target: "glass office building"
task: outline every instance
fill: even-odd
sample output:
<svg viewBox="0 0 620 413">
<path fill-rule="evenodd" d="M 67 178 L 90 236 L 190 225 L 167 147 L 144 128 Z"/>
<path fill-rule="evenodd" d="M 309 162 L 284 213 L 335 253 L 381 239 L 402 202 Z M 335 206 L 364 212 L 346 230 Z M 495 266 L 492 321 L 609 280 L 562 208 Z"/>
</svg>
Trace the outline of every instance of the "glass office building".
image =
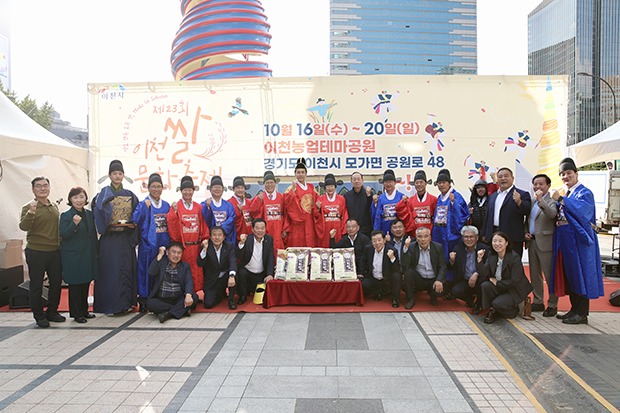
<svg viewBox="0 0 620 413">
<path fill-rule="evenodd" d="M 592 136 L 614 123 L 614 103 L 610 88 L 598 79 L 577 73 L 586 73 L 605 79 L 616 92 L 620 83 L 620 0 L 545 0 L 528 15 L 528 71 L 530 75 L 569 75 L 568 130 L 568 144 L 574 144 Z"/>
<path fill-rule="evenodd" d="M 477 51 L 476 0 L 435 0 L 428 1 L 406 0 L 330 0 L 330 75 L 391 74 L 477 74 Z"/>
</svg>

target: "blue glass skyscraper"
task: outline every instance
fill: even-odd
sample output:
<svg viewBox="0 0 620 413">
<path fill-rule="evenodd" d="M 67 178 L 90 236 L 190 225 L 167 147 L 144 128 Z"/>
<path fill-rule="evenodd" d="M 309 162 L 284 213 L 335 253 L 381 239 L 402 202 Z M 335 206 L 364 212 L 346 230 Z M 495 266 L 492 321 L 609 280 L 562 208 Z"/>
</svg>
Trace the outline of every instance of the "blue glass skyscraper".
<svg viewBox="0 0 620 413">
<path fill-rule="evenodd" d="M 528 71 L 530 75 L 569 75 L 568 130 L 568 144 L 574 144 L 590 137 L 613 124 L 613 110 L 614 104 L 610 88 L 594 77 L 577 75 L 584 72 L 605 79 L 617 93 L 620 85 L 620 0 L 543 0 L 528 16 Z"/>
<path fill-rule="evenodd" d="M 452 1 L 438 0 L 423 1 L 411 0 L 330 0 L 330 75 L 387 74 L 477 74 L 477 39 L 476 0 L 456 0 Z"/>
</svg>

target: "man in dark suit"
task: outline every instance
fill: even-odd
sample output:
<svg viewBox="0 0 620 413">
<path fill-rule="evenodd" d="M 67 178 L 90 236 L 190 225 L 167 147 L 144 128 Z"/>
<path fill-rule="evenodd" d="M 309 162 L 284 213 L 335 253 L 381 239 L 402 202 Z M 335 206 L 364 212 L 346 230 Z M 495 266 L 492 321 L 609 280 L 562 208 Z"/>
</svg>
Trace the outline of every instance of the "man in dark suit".
<svg viewBox="0 0 620 413">
<path fill-rule="evenodd" d="M 398 252 L 392 247 L 386 246 L 385 235 L 382 230 L 373 230 L 371 233 L 371 239 L 372 245 L 367 245 L 364 251 L 358 273 L 358 278 L 362 280 L 362 286 L 365 294 L 371 294 L 375 296 L 374 301 L 381 301 L 383 296 L 393 284 L 392 279 L 401 276 L 399 271 L 400 265 L 398 258 Z M 400 293 L 400 287 L 397 291 L 392 288 L 392 292 L 393 302 L 398 300 Z"/>
<path fill-rule="evenodd" d="M 272 280 L 274 273 L 274 238 L 270 235 L 266 234 L 267 228 L 267 224 L 265 220 L 261 218 L 255 218 L 252 223 L 252 233 L 248 236 L 242 234 L 236 251 L 236 255 L 239 260 L 237 277 L 238 281 L 237 291 L 239 296 L 238 305 L 245 304 L 249 292 L 255 291 L 258 284 Z"/>
<path fill-rule="evenodd" d="M 346 229 L 347 235 L 343 237 L 337 242 L 335 242 L 335 238 L 337 230 L 333 228 L 330 232 L 330 248 L 334 249 L 341 248 L 354 248 L 356 269 L 359 273 L 361 264 L 361 262 L 366 246 L 370 244 L 370 239 L 365 235 L 360 232 L 360 227 L 355 219 L 350 218 L 346 223 Z"/>
<path fill-rule="evenodd" d="M 467 307 L 473 307 L 472 313 L 477 314 L 481 313 L 481 297 L 480 286 L 483 281 L 476 269 L 476 263 L 477 251 L 487 249 L 487 245 L 479 241 L 479 234 L 478 229 L 474 226 L 464 226 L 461 230 L 462 240 L 463 242 L 456 245 L 449 256 L 448 269 L 455 270 L 455 283 L 452 289 L 452 294 L 457 298 L 465 301 Z M 474 295 L 477 299 L 474 305 Z"/>
<path fill-rule="evenodd" d="M 210 239 L 202 241 L 202 249 L 196 263 L 199 267 L 203 267 L 204 283 L 204 304 L 205 308 L 212 308 L 221 302 L 226 293 L 226 289 L 228 286 L 228 305 L 229 309 L 233 310 L 237 308 L 234 298 L 236 288 L 236 280 L 237 260 L 235 254 L 235 248 L 233 243 L 225 240 L 226 235 L 224 229 L 219 226 L 213 226 L 210 230 Z"/>
<path fill-rule="evenodd" d="M 504 232 L 509 238 L 512 244 L 512 248 L 521 258 L 525 239 L 524 223 L 530 212 L 531 206 L 531 197 L 529 192 L 518 189 L 514 185 L 514 176 L 511 170 L 506 167 L 498 169 L 497 176 L 497 181 L 499 186 L 499 190 L 490 196 L 486 219 L 482 232 L 485 241 L 490 242 L 493 233 L 500 231 Z"/>
<path fill-rule="evenodd" d="M 194 309 L 199 298 L 193 291 L 193 282 L 190 264 L 181 261 L 184 248 L 181 243 L 173 241 L 165 247 L 160 247 L 156 259 L 152 261 L 148 269 L 148 273 L 153 280 L 153 285 L 146 302 L 147 309 L 158 315 L 160 324 L 173 317 L 180 319 L 184 314 L 191 315 L 191 309 Z"/>
<path fill-rule="evenodd" d="M 394 247 L 397 251 L 400 258 L 400 267 L 399 269 L 401 276 L 393 279 L 394 284 L 393 286 L 394 290 L 398 289 L 402 289 L 403 282 L 405 277 L 405 271 L 408 272 L 407 276 L 412 277 L 411 269 L 405 269 L 402 264 L 402 259 L 404 252 L 405 245 L 408 240 L 409 244 L 412 240 L 406 233 L 405 224 L 403 220 L 398 218 L 393 220 L 391 224 L 390 235 L 386 236 L 388 246 Z M 399 299 L 395 302 L 393 302 L 393 307 L 397 309 L 400 305 Z M 413 296 L 413 290 L 407 294 Z M 406 285 L 405 286 L 405 291 L 407 292 Z"/>
<path fill-rule="evenodd" d="M 405 282 L 407 286 L 407 295 L 408 301 L 405 306 L 405 309 L 411 309 L 415 304 L 415 298 L 412 292 L 428 291 L 430 298 L 430 304 L 436 306 L 438 303 L 437 297 L 443 293 L 444 287 L 446 280 L 447 265 L 442 245 L 431 240 L 431 235 L 430 230 L 426 227 L 418 227 L 416 230 L 416 242 L 410 245 L 407 239 L 402 259 L 403 267 L 411 270 L 411 272 L 405 272 Z"/>
</svg>

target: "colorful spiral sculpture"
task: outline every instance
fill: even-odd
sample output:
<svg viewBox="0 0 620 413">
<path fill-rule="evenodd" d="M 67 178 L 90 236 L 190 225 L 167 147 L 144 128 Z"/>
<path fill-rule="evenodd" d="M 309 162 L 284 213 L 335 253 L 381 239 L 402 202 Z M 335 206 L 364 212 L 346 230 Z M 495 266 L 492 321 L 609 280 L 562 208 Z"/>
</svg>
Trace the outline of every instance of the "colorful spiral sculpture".
<svg viewBox="0 0 620 413">
<path fill-rule="evenodd" d="M 266 63 L 247 60 L 249 56 L 266 55 L 270 48 L 271 35 L 267 32 L 270 28 L 260 0 L 237 0 L 233 1 L 217 0 L 181 0 L 181 11 L 184 17 L 172 46 L 171 60 L 172 72 L 175 80 L 193 80 L 259 77 L 271 77 L 271 71 Z M 245 60 L 235 59 L 229 55 L 242 55 Z"/>
</svg>

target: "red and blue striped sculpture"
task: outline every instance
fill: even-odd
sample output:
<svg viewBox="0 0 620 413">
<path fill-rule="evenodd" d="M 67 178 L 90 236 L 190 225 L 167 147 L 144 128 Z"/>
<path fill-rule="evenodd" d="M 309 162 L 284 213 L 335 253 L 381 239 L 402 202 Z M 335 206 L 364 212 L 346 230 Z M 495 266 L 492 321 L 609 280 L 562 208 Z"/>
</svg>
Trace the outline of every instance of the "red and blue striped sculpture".
<svg viewBox="0 0 620 413">
<path fill-rule="evenodd" d="M 217 0 L 181 0 L 181 10 L 184 16 L 172 46 L 171 63 L 175 80 L 193 80 L 260 77 L 271 77 L 271 71 L 266 63 L 249 60 L 249 56 L 266 55 L 270 48 L 269 23 L 259 0 L 237 0 L 233 1 Z M 244 60 L 235 59 L 229 55 L 242 55 Z"/>
</svg>

